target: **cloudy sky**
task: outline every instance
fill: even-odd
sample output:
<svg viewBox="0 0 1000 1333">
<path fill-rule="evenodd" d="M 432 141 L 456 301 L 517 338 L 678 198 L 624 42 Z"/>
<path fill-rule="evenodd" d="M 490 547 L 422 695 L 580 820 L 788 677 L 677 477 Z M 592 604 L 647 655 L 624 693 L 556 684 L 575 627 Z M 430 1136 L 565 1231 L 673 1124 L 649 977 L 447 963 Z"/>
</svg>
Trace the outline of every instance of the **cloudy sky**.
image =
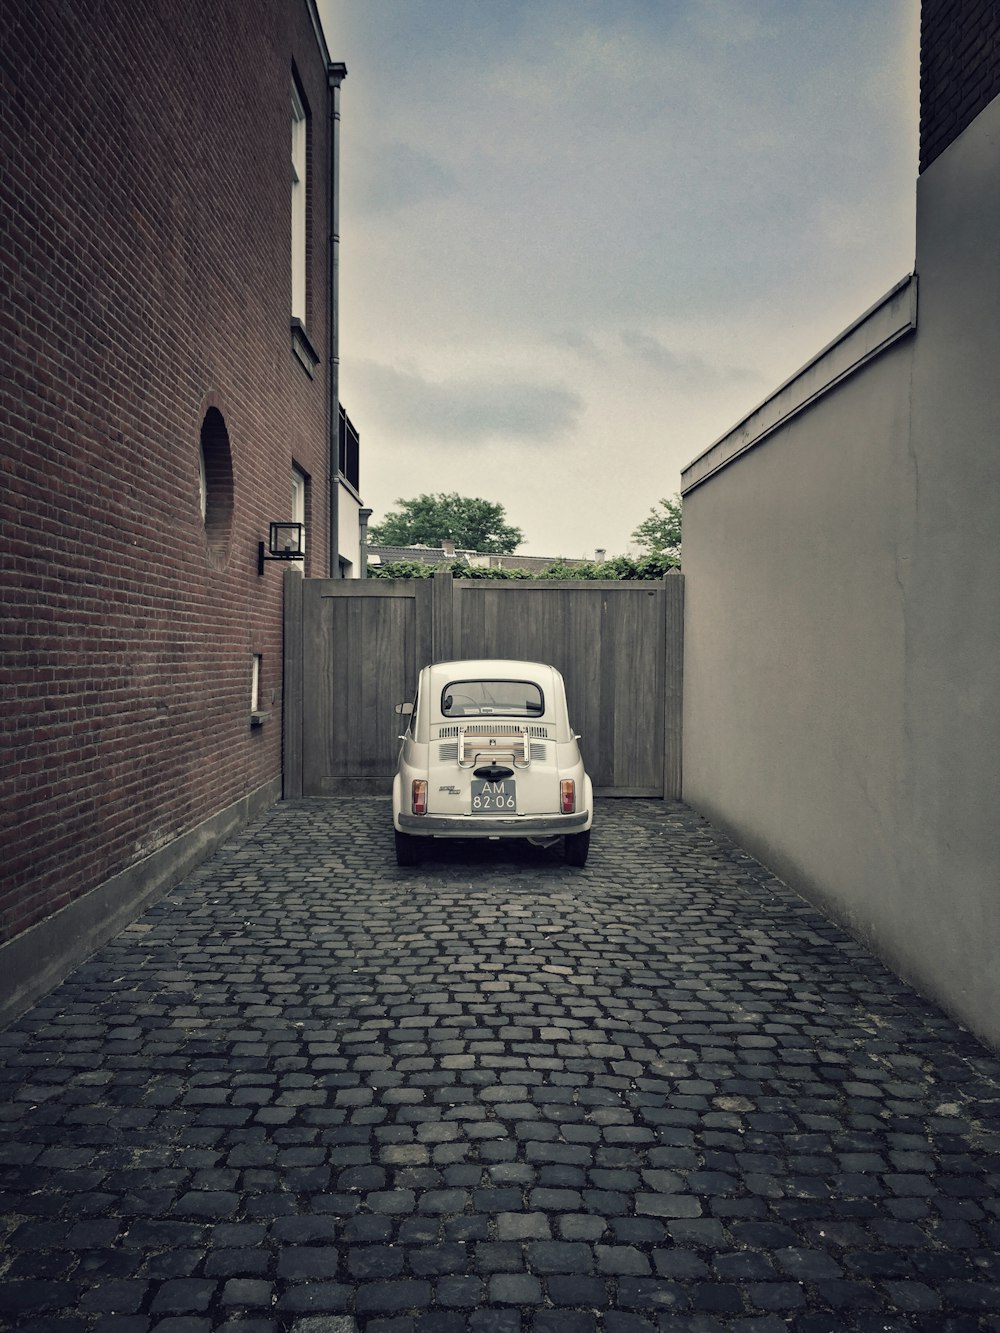
<svg viewBox="0 0 1000 1333">
<path fill-rule="evenodd" d="M 378 522 L 400 497 L 451 490 L 503 504 L 530 554 L 578 556 L 628 551 L 631 532 L 659 498 L 677 493 L 682 469 L 913 268 L 917 158 L 918 0 L 479 0 L 319 0 L 332 58 L 348 64 L 341 105 L 341 397 L 362 438 L 362 494 Z"/>
</svg>

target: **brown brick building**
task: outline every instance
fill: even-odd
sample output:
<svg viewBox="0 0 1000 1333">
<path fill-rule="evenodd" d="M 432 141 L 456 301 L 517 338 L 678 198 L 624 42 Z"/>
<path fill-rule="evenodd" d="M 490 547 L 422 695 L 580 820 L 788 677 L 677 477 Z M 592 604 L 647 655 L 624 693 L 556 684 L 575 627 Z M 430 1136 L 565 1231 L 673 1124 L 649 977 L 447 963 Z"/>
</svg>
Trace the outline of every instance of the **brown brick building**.
<svg viewBox="0 0 1000 1333">
<path fill-rule="evenodd" d="M 1000 92 L 1000 3 L 996 0 L 923 0 L 921 8 L 920 101 L 920 171 L 925 170 L 976 118 Z"/>
<path fill-rule="evenodd" d="M 330 60 L 313 0 L 60 0 L 0 2 L 0 122 L 4 167 L 0 177 L 0 362 L 2 714 L 0 923 L 0 1020 L 30 1001 L 248 815 L 280 795 L 282 565 L 256 563 L 270 521 L 303 520 L 306 528 L 305 572 L 325 576 L 341 524 L 330 518 L 331 456 L 338 496 L 336 356 L 336 128 L 342 67 Z"/>
</svg>

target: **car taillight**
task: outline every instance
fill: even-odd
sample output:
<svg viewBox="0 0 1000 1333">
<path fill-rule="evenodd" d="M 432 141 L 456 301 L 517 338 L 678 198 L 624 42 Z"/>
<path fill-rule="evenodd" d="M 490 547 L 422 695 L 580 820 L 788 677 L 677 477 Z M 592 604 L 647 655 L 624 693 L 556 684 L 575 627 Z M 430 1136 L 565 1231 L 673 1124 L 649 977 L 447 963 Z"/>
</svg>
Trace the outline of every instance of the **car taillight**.
<svg viewBox="0 0 1000 1333">
<path fill-rule="evenodd" d="M 560 804 L 561 812 L 565 814 L 570 814 L 575 812 L 575 781 L 572 779 L 565 779 L 560 781 Z"/>
<path fill-rule="evenodd" d="M 412 812 L 417 815 L 422 815 L 426 814 L 427 808 L 427 781 L 422 779 L 415 779 L 412 783 L 412 791 L 411 804 Z"/>
</svg>

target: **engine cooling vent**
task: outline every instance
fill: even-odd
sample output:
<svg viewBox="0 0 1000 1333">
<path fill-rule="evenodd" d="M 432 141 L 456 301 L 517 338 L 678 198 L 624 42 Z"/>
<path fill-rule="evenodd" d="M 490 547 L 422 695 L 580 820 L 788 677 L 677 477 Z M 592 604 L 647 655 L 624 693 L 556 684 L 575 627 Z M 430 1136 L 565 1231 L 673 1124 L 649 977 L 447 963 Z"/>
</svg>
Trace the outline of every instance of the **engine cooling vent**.
<svg viewBox="0 0 1000 1333">
<path fill-rule="evenodd" d="M 523 724 L 485 721 L 481 723 L 471 723 L 464 726 L 465 734 L 469 736 L 496 735 L 505 735 L 520 736 L 526 732 L 531 739 L 548 739 L 548 727 L 541 725 L 528 725 L 526 728 Z M 453 732 L 442 727 L 439 731 L 439 736 L 458 734 L 458 727 Z"/>
<path fill-rule="evenodd" d="M 530 743 L 529 751 L 531 760 L 542 762 L 546 759 L 547 753 L 547 745 L 536 741 Z"/>
<path fill-rule="evenodd" d="M 442 761 L 450 761 L 457 760 L 458 756 L 458 743 L 456 739 L 455 741 L 441 743 L 439 747 L 439 759 Z"/>
<path fill-rule="evenodd" d="M 520 736 L 524 734 L 524 728 L 518 724 L 498 722 L 486 722 L 482 723 L 474 723 L 466 725 L 465 732 L 466 736 Z"/>
</svg>

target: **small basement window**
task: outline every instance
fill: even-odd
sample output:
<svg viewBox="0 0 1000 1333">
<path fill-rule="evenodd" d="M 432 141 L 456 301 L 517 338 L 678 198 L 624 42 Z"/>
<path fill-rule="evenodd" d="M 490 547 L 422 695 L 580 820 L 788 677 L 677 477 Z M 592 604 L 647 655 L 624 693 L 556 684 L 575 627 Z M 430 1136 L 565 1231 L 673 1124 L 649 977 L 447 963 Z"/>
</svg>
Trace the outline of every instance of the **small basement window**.
<svg viewBox="0 0 1000 1333">
<path fill-rule="evenodd" d="M 260 682 L 262 659 L 261 655 L 257 654 L 252 657 L 251 688 L 251 712 L 258 712 L 260 699 Z"/>
<path fill-rule="evenodd" d="M 261 705 L 262 655 L 254 654 L 251 660 L 251 727 L 261 726 L 272 714 L 268 711 L 264 710 Z"/>
</svg>

